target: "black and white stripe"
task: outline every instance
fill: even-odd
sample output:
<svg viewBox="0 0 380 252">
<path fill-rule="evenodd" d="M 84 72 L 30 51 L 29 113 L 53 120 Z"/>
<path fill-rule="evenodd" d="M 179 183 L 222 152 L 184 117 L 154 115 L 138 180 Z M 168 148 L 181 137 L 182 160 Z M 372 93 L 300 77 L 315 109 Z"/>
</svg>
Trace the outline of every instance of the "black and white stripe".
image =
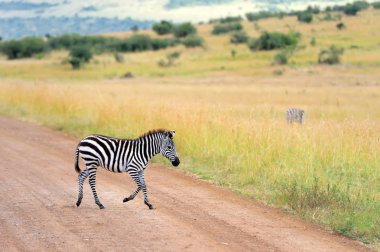
<svg viewBox="0 0 380 252">
<path fill-rule="evenodd" d="M 296 108 L 289 108 L 286 113 L 286 118 L 289 124 L 290 123 L 297 122 L 301 124 L 305 121 L 306 118 L 306 114 L 304 110 Z"/>
<path fill-rule="evenodd" d="M 144 171 L 150 159 L 154 156 L 160 153 L 172 162 L 173 166 L 178 166 L 180 162 L 178 157 L 173 139 L 175 131 L 159 130 L 155 130 L 147 133 L 136 139 L 120 139 L 99 135 L 91 135 L 81 140 L 77 147 L 75 154 L 75 169 L 78 173 L 79 187 L 78 201 L 75 205 L 80 206 L 83 196 L 83 183 L 88 176 L 89 181 L 96 203 L 102 210 L 104 207 L 100 202 L 96 192 L 95 184 L 97 167 L 101 167 L 113 172 L 128 172 L 137 185 L 137 189 L 128 197 L 122 201 L 125 202 L 133 200 L 140 190 L 143 190 L 144 196 L 144 203 L 152 210 L 153 206 L 149 201 L 147 194 L 147 189 L 144 177 Z M 79 155 L 82 158 L 86 167 L 83 172 L 80 170 L 78 162 Z"/>
</svg>

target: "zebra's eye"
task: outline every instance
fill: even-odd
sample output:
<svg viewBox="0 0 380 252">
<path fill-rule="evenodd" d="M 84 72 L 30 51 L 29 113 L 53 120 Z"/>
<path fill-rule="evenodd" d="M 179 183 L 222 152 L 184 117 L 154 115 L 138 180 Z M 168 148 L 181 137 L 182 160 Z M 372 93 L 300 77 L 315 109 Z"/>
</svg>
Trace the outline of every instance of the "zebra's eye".
<svg viewBox="0 0 380 252">
<path fill-rule="evenodd" d="M 166 148 L 171 149 L 172 149 L 172 146 L 169 146 Z"/>
</svg>

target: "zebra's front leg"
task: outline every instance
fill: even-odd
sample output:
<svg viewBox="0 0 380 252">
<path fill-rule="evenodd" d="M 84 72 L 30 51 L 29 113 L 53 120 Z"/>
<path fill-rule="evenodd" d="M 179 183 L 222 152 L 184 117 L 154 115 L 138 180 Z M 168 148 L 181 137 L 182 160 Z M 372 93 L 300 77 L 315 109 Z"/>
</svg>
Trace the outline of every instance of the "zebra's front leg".
<svg viewBox="0 0 380 252">
<path fill-rule="evenodd" d="M 130 173 L 130 175 L 135 182 L 137 186 L 137 189 L 128 197 L 124 198 L 123 202 L 125 203 L 126 202 L 133 200 L 135 197 L 139 192 L 142 188 L 142 186 L 141 186 L 138 174 L 132 173 Z"/>
<path fill-rule="evenodd" d="M 95 186 L 96 180 L 96 167 L 94 170 L 90 170 L 89 173 L 89 183 L 90 185 L 94 196 L 95 202 L 99 207 L 100 209 L 104 209 L 104 206 L 101 204 L 97 195 Z"/>
<path fill-rule="evenodd" d="M 149 202 L 149 201 L 147 193 L 147 189 L 144 177 L 144 173 L 142 170 L 139 177 L 140 181 L 140 185 L 141 184 L 144 196 L 144 202 L 149 208 L 150 209 L 154 209 L 153 205 Z"/>
<path fill-rule="evenodd" d="M 78 198 L 78 199 L 76 203 L 77 207 L 79 207 L 81 203 L 83 196 L 83 184 L 86 179 L 87 178 L 89 174 L 87 170 L 85 170 L 78 174 L 79 189 Z"/>
</svg>

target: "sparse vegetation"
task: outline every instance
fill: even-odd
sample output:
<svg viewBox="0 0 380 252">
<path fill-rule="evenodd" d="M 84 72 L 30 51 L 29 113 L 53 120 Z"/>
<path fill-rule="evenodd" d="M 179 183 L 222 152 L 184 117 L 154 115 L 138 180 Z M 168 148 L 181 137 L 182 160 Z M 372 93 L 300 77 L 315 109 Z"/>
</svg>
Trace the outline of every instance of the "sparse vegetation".
<svg viewBox="0 0 380 252">
<path fill-rule="evenodd" d="M 162 59 L 158 61 L 158 65 L 161 67 L 168 67 L 173 66 L 175 61 L 180 57 L 181 53 L 177 51 L 175 51 L 167 54 L 165 59 Z"/>
<path fill-rule="evenodd" d="M 244 31 L 239 31 L 237 32 L 236 32 L 231 35 L 230 42 L 234 44 L 238 44 L 245 43 L 247 42 L 249 38 L 246 32 Z"/>
<path fill-rule="evenodd" d="M 344 49 L 336 46 L 334 44 L 327 49 L 323 50 L 320 51 L 318 59 L 318 63 L 321 64 L 330 64 L 328 65 L 338 64 L 341 62 L 340 58 L 343 53 L 344 53 Z"/>
</svg>

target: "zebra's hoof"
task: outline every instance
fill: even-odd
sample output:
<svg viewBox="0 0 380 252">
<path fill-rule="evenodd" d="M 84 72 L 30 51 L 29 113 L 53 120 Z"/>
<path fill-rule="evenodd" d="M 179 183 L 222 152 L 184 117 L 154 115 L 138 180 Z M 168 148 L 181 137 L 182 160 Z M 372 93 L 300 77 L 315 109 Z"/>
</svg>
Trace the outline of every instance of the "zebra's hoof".
<svg viewBox="0 0 380 252">
<path fill-rule="evenodd" d="M 124 198 L 123 203 L 127 202 L 131 200 L 128 196 L 127 198 Z"/>
<path fill-rule="evenodd" d="M 101 204 L 99 204 L 99 208 L 102 209 L 104 209 L 104 206 Z"/>
<path fill-rule="evenodd" d="M 147 202 L 143 202 L 149 207 L 150 210 L 154 209 L 153 205 Z"/>
<path fill-rule="evenodd" d="M 77 207 L 79 207 L 81 203 L 81 201 L 77 201 L 76 204 Z"/>
</svg>

